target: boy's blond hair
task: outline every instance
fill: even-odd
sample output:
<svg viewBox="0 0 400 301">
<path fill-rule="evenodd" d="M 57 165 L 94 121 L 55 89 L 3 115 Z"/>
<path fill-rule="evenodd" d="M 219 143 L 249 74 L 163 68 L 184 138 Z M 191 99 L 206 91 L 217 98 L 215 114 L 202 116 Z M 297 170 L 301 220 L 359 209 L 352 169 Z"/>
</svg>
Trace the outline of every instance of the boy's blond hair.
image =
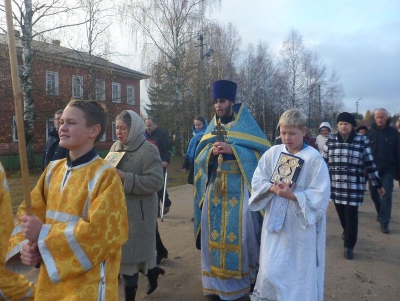
<svg viewBox="0 0 400 301">
<path fill-rule="evenodd" d="M 305 126 L 306 128 L 306 118 L 304 114 L 298 109 L 293 108 L 285 111 L 281 116 L 278 123 L 279 127 L 286 126 L 290 126 L 299 128 L 301 131 Z"/>
</svg>

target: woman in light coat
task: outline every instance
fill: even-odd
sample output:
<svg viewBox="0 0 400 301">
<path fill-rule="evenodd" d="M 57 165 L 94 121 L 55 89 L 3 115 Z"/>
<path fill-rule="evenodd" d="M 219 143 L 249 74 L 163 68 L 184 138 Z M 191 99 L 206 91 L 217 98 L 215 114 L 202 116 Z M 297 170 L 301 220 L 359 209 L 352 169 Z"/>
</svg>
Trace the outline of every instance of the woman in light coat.
<svg viewBox="0 0 400 301">
<path fill-rule="evenodd" d="M 158 201 L 157 192 L 163 185 L 163 169 L 158 149 L 144 138 L 145 127 L 143 119 L 133 111 L 127 110 L 119 114 L 116 118 L 116 134 L 118 139 L 109 150 L 115 152 L 125 152 L 117 167 L 117 171 L 123 183 L 126 199 L 129 224 L 129 237 L 122 249 L 122 256 L 120 270 L 124 280 L 125 296 L 126 301 L 135 300 L 138 280 L 138 272 L 140 271 L 147 275 L 149 282 L 147 289 L 147 294 L 151 294 L 156 289 L 158 276 L 166 271 L 156 266 L 156 225 L 158 209 Z"/>
<path fill-rule="evenodd" d="M 331 127 L 329 123 L 330 122 L 322 122 L 318 130 L 319 134 L 316 138 L 316 143 L 318 147 L 318 149 L 322 156 L 323 153 L 323 150 L 329 135 L 331 132 Z"/>
</svg>

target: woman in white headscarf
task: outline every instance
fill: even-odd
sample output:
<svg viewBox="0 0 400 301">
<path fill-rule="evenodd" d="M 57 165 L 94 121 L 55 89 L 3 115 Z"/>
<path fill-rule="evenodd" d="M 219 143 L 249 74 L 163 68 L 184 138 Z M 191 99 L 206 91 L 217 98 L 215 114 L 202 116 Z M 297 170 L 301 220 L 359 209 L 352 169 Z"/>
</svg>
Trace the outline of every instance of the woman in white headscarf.
<svg viewBox="0 0 400 301">
<path fill-rule="evenodd" d="M 116 134 L 118 139 L 109 150 L 115 152 L 125 152 L 117 167 L 117 171 L 123 183 L 126 199 L 129 224 L 129 237 L 122 249 L 122 256 L 120 270 L 124 280 L 125 296 L 126 301 L 135 300 L 138 280 L 138 272 L 140 271 L 147 275 L 149 282 L 147 289 L 147 294 L 151 294 L 157 287 L 157 281 L 159 274 L 165 274 L 164 270 L 156 266 L 156 225 L 158 209 L 158 201 L 157 192 L 163 185 L 163 169 L 158 149 L 144 138 L 145 126 L 143 119 L 135 112 L 128 110 L 119 114 L 116 118 Z"/>
</svg>

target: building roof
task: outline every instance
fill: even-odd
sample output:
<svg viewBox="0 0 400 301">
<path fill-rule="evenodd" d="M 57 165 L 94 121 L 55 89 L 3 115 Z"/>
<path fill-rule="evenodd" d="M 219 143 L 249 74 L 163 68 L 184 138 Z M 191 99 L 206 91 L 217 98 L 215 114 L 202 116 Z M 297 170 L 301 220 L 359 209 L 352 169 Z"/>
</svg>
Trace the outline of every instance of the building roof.
<svg viewBox="0 0 400 301">
<path fill-rule="evenodd" d="M 40 55 L 45 59 L 49 59 L 50 54 L 51 59 L 58 58 L 63 61 L 68 61 L 72 64 L 77 64 L 87 66 L 91 66 L 97 69 L 102 69 L 107 68 L 111 69 L 116 73 L 129 78 L 140 80 L 150 78 L 150 76 L 123 66 L 113 63 L 101 57 L 89 54 L 89 53 L 76 50 L 61 46 L 60 40 L 54 40 L 50 43 L 34 40 L 32 42 L 32 50 L 36 52 L 36 55 Z M 18 53 L 22 50 L 22 41 L 17 31 L 15 41 Z M 8 45 L 8 39 L 6 34 L 0 34 L 0 44 Z"/>
</svg>

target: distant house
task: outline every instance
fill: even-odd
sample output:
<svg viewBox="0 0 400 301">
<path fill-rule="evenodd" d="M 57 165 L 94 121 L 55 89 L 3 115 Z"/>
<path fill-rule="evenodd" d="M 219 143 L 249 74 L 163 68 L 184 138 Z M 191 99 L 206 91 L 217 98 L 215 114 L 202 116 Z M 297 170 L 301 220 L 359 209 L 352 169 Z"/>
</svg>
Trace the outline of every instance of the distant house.
<svg viewBox="0 0 400 301">
<path fill-rule="evenodd" d="M 140 80 L 150 78 L 146 74 L 112 63 L 105 59 L 60 46 L 60 40 L 53 40 L 51 44 L 45 42 L 33 41 L 32 46 L 33 57 L 32 62 L 33 84 L 33 94 L 35 105 L 34 148 L 36 154 L 41 153 L 49 132 L 53 127 L 53 117 L 56 110 L 64 108 L 71 98 L 94 99 L 104 102 L 108 110 L 109 125 L 106 132 L 101 141 L 95 146 L 99 150 L 107 150 L 116 139 L 115 132 L 115 118 L 121 111 L 129 109 L 140 114 Z M 10 70 L 7 38 L 6 34 L 0 34 L 0 103 L 1 107 L 0 114 L 0 156 L 18 154 L 18 140 L 16 128 L 15 113 Z M 20 37 L 16 33 L 16 41 L 20 76 L 22 76 L 21 43 Z"/>
</svg>

